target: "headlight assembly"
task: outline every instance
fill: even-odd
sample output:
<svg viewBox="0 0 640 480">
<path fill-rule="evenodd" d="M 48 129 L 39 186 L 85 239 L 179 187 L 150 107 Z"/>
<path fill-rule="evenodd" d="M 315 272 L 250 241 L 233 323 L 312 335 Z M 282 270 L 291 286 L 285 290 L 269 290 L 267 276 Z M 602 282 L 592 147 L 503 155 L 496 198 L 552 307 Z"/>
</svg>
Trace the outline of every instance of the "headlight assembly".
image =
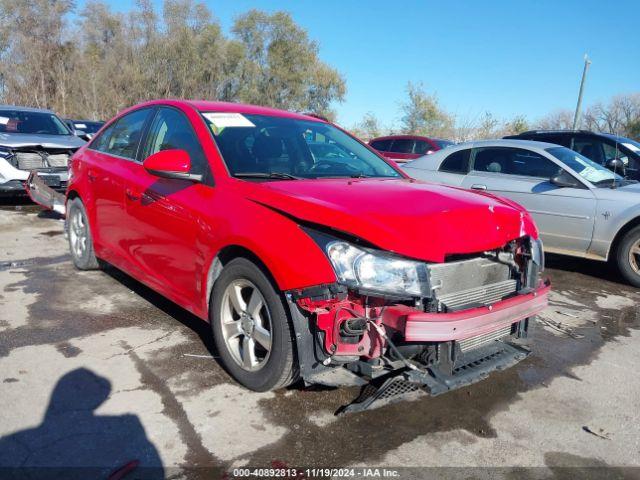
<svg viewBox="0 0 640 480">
<path fill-rule="evenodd" d="M 326 244 L 326 252 L 340 283 L 344 284 L 350 287 L 369 291 L 407 296 L 424 296 L 429 294 L 428 278 L 425 264 L 401 258 L 391 254 L 370 249 L 364 249 L 344 241 L 336 240 Z"/>
</svg>

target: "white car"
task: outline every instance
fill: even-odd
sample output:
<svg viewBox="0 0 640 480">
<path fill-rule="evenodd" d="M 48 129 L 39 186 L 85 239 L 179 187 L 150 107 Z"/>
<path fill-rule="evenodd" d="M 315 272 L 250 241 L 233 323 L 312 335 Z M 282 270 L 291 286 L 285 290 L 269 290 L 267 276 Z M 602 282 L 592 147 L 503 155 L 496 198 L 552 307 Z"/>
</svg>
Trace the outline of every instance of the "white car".
<svg viewBox="0 0 640 480">
<path fill-rule="evenodd" d="M 545 251 L 603 261 L 611 259 L 628 282 L 640 288 L 640 182 L 628 180 L 578 153 L 563 146 L 535 141 L 502 139 L 474 142 L 456 145 L 401 166 L 409 175 L 417 179 L 488 192 L 513 200 L 526 208 L 535 220 L 545 247 Z"/>
<path fill-rule="evenodd" d="M 68 162 L 72 154 L 86 142 L 71 133 L 63 121 L 51 111 L 26 107 L 0 106 L 0 196 L 25 195 L 25 184 L 31 171 L 36 171 L 45 184 L 57 190 L 65 190 L 68 180 Z"/>
</svg>

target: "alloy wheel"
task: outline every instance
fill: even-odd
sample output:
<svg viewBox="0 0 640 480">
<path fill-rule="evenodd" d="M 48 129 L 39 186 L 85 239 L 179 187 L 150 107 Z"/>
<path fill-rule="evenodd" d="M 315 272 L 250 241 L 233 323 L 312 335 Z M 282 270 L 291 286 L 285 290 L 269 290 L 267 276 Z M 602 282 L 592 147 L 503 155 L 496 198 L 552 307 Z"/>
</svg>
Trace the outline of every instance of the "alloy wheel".
<svg viewBox="0 0 640 480">
<path fill-rule="evenodd" d="M 77 209 L 74 209 L 70 221 L 69 236 L 72 250 L 76 258 L 82 258 L 87 250 L 88 235 L 86 223 L 83 215 L 81 211 Z"/>
<path fill-rule="evenodd" d="M 244 279 L 233 280 L 227 287 L 222 298 L 220 317 L 222 332 L 226 346 L 234 361 L 243 369 L 249 371 L 258 371 L 267 363 L 272 347 L 272 324 L 270 314 L 265 300 L 259 289 L 251 281 Z"/>
</svg>

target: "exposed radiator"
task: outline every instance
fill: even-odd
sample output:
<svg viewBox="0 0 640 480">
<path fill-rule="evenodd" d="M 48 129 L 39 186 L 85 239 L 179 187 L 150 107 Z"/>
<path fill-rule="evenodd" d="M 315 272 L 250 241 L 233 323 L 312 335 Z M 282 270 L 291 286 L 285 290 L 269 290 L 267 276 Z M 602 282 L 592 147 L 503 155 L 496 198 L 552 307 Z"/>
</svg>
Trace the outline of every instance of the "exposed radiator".
<svg viewBox="0 0 640 480">
<path fill-rule="evenodd" d="M 17 167 L 22 170 L 29 170 L 42 168 L 46 167 L 43 157 L 39 153 L 33 152 L 18 152 L 15 154 L 17 161 Z"/>
<path fill-rule="evenodd" d="M 472 259 L 428 265 L 428 274 L 433 297 L 437 302 L 440 308 L 444 307 L 448 311 L 455 311 L 494 303 L 515 292 L 517 288 L 517 281 L 511 278 L 510 266 L 485 257 L 477 257 Z"/>
<path fill-rule="evenodd" d="M 31 170 L 52 167 L 67 167 L 69 158 L 69 154 L 65 153 L 49 154 L 44 151 L 39 152 L 16 152 L 15 155 L 17 162 L 17 168 L 24 170 Z"/>
<path fill-rule="evenodd" d="M 468 338 L 457 342 L 462 352 L 469 351 L 478 348 L 487 344 L 495 341 L 507 336 L 511 334 L 511 324 L 498 330 L 486 334 Z"/>
<path fill-rule="evenodd" d="M 480 286 L 462 291 L 439 296 L 438 300 L 450 310 L 455 310 L 474 305 L 489 305 L 498 301 L 510 294 L 515 292 L 517 287 L 516 280 L 512 279 L 492 284 Z"/>
<path fill-rule="evenodd" d="M 58 154 L 49 154 L 46 160 L 50 167 L 67 167 L 68 162 L 69 158 L 69 154 L 63 153 Z"/>
</svg>

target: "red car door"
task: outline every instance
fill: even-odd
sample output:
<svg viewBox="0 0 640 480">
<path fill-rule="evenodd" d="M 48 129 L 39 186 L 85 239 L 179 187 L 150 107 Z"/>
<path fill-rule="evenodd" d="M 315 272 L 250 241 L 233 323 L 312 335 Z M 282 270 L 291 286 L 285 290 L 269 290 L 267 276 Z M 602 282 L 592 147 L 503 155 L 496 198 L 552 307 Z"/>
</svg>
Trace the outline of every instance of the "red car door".
<svg viewBox="0 0 640 480">
<path fill-rule="evenodd" d="M 212 177 L 208 173 L 208 165 L 203 151 L 189 121 L 183 113 L 172 107 L 160 107 L 152 121 L 138 162 L 130 164 L 125 184 L 125 201 L 127 216 L 127 244 L 130 252 L 141 272 L 141 280 L 182 305 L 198 305 L 202 298 L 201 293 L 204 286 L 200 285 L 203 269 L 207 269 L 200 245 L 208 223 L 201 221 L 201 211 L 214 201 L 215 189 L 205 184 Z M 205 178 L 203 184 L 186 180 L 162 178 L 153 175 L 145 170 L 141 161 L 159 150 L 182 149 L 189 154 L 192 166 L 191 173 L 203 174 Z"/>
<path fill-rule="evenodd" d="M 137 152 L 145 123 L 151 111 L 149 108 L 134 111 L 125 115 L 108 127 L 84 154 L 85 174 L 91 190 L 89 211 L 93 213 L 90 224 L 100 228 L 93 228 L 93 232 L 98 256 L 124 268 L 131 259 L 127 256 L 125 219 L 126 213 L 124 207 L 125 190 L 124 181 L 128 168 Z"/>
</svg>

